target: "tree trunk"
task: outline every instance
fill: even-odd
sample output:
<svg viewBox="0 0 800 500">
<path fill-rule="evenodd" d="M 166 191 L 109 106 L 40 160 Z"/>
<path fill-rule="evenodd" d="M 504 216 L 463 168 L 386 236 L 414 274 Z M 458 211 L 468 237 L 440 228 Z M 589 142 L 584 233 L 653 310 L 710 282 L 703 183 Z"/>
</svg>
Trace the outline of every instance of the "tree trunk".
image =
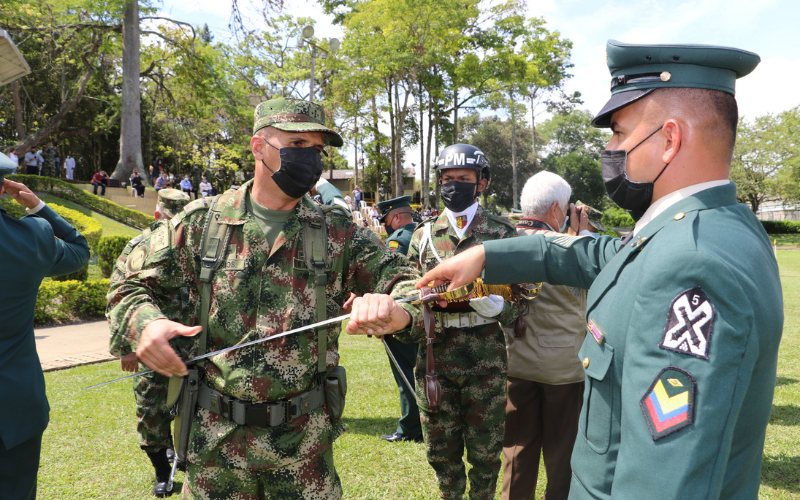
<svg viewBox="0 0 800 500">
<path fill-rule="evenodd" d="M 130 0 L 124 9 L 123 26 L 123 68 L 122 113 L 120 144 L 120 158 L 111 178 L 124 181 L 128 180 L 134 168 L 138 169 L 142 177 L 143 183 L 148 184 L 149 178 L 145 174 L 143 165 L 141 143 L 140 99 L 139 28 L 139 13 L 138 0 Z"/>
<path fill-rule="evenodd" d="M 534 116 L 534 94 L 532 93 L 530 97 L 531 101 L 531 116 L 532 138 L 532 144 L 534 167 L 534 171 L 538 170 L 538 159 L 536 139 L 535 114 Z"/>
<path fill-rule="evenodd" d="M 454 91 L 454 99 L 453 104 L 454 102 L 453 115 L 453 144 L 458 144 L 458 90 L 457 87 Z"/>
<path fill-rule="evenodd" d="M 425 150 L 423 112 L 423 90 L 421 81 L 418 82 L 419 88 L 419 108 L 420 118 L 419 122 L 420 130 L 420 170 L 421 176 L 424 181 L 425 157 Z M 421 190 L 422 192 L 422 185 Z"/>
<path fill-rule="evenodd" d="M 441 186 L 438 181 L 438 176 L 436 176 L 435 181 L 435 196 L 433 201 L 434 203 L 433 207 L 438 209 L 439 205 L 440 194 Z M 436 135 L 434 143 L 435 143 L 435 158 L 439 158 L 439 128 L 437 123 L 436 130 Z"/>
<path fill-rule="evenodd" d="M 380 164 L 381 153 L 380 148 L 380 133 L 378 129 L 378 113 L 376 101 L 376 97 L 373 95 L 372 100 L 373 133 L 374 134 L 375 152 L 376 165 L 375 172 L 376 177 L 375 184 L 375 195 L 374 202 L 381 201 L 379 196 L 381 180 L 382 176 Z"/>
<path fill-rule="evenodd" d="M 512 178 L 513 208 L 519 208 L 518 195 L 517 166 L 516 155 L 516 123 L 512 116 Z M 513 99 L 512 104 L 513 106 Z"/>
<path fill-rule="evenodd" d="M 423 184 L 424 200 L 420 202 L 422 206 L 429 206 L 430 202 L 430 191 L 431 169 L 432 162 L 431 161 L 431 149 L 433 138 L 434 127 L 437 125 L 438 121 L 434 122 L 433 117 L 433 104 L 429 100 L 429 113 L 428 138 L 426 148 L 426 159 L 424 165 Z"/>
<path fill-rule="evenodd" d="M 14 110 L 15 122 L 18 139 L 19 140 L 25 137 L 25 129 L 23 119 L 23 110 L 20 97 L 20 89 L 19 78 L 11 83 L 13 106 L 14 104 Z"/>
<path fill-rule="evenodd" d="M 390 80 L 387 91 L 389 113 L 390 129 L 390 182 L 391 190 L 394 191 L 395 179 L 396 172 L 395 165 L 396 158 L 395 155 L 395 150 L 396 144 L 395 139 L 397 134 L 395 118 L 394 102 L 392 92 L 393 86 L 393 82 Z"/>
</svg>

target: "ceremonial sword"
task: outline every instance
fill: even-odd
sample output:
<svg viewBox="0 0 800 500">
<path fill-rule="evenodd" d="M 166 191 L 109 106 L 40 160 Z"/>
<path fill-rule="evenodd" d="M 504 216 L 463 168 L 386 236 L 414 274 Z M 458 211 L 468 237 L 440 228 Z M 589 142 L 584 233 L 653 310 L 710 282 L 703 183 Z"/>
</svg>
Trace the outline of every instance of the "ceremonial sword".
<svg viewBox="0 0 800 500">
<path fill-rule="evenodd" d="M 351 314 L 343 315 L 297 328 L 275 335 L 258 339 L 208 353 L 190 359 L 185 361 L 187 365 L 207 358 L 254 345 L 284 337 L 297 333 L 321 327 L 346 320 L 350 318 Z M 83 388 L 82 390 L 87 390 L 136 377 L 154 373 L 154 370 L 147 370 L 109 381 Z M 418 294 L 405 298 L 394 301 L 399 304 L 413 302 L 417 300 L 421 300 Z"/>
</svg>

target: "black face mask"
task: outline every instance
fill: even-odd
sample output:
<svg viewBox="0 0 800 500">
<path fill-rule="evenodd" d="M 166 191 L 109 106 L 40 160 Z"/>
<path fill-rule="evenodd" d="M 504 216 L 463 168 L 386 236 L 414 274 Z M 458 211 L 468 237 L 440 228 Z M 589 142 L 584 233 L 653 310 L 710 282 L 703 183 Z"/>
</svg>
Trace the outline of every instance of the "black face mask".
<svg viewBox="0 0 800 500">
<path fill-rule="evenodd" d="M 392 233 L 397 229 L 393 228 L 388 222 L 384 224 L 384 226 L 388 237 L 392 235 Z"/>
<path fill-rule="evenodd" d="M 280 167 L 277 172 L 272 171 L 262 159 L 262 163 L 272 173 L 271 177 L 279 188 L 289 197 L 297 199 L 301 198 L 315 186 L 321 176 L 323 169 L 320 153 L 316 147 L 296 148 L 278 148 L 265 140 L 268 145 L 279 151 L 280 155 Z"/>
<path fill-rule="evenodd" d="M 469 183 L 452 181 L 441 185 L 441 196 L 445 206 L 453 212 L 462 212 L 472 205 L 475 201 L 476 195 L 476 189 L 479 183 Z"/>
<path fill-rule="evenodd" d="M 621 208 L 634 211 L 643 212 L 650 206 L 652 200 L 654 185 L 669 164 L 668 162 L 653 182 L 634 182 L 628 176 L 626 170 L 627 156 L 640 145 L 663 128 L 659 127 L 628 151 L 622 150 L 601 151 L 600 155 L 603 180 L 606 190 L 612 200 Z"/>
</svg>

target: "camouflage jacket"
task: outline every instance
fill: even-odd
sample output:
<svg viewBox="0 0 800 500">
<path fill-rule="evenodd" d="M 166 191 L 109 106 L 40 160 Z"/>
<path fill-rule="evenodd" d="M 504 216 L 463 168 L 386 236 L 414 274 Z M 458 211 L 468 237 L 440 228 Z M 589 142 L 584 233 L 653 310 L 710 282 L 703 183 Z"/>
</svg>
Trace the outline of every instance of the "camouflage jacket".
<svg viewBox="0 0 800 500">
<path fill-rule="evenodd" d="M 309 197 L 300 200 L 271 249 L 255 219 L 245 208 L 252 180 L 235 191 L 222 208 L 218 221 L 231 227 L 231 235 L 223 263 L 213 278 L 206 352 L 269 336 L 316 322 L 316 298 L 313 277 L 304 267 L 302 221 L 321 220 Z M 202 285 L 199 280 L 201 238 L 211 200 L 207 198 L 190 203 L 168 223 L 159 225 L 127 258 L 124 280 L 113 284 L 109 292 L 107 313 L 112 333 L 122 331 L 134 349 L 144 327 L 153 320 L 167 317 L 157 304 L 177 291 L 189 325 L 199 324 Z M 325 452 L 342 429 L 332 423 L 326 411 L 318 410 L 275 428 L 244 427 L 199 407 L 190 438 L 189 461 L 208 466 L 250 469 L 278 468 Z M 310 390 L 317 384 L 317 334 L 311 330 L 210 358 L 206 368 L 206 383 L 225 394 L 246 401 L 279 401 Z M 326 292 L 327 317 L 338 316 L 349 293 L 390 292 L 398 298 L 411 291 L 418 274 L 402 256 L 388 252 L 374 232 L 355 226 L 350 218 L 329 210 L 324 216 L 328 235 L 327 253 L 331 264 Z M 328 328 L 327 365 L 330 369 L 338 364 L 339 323 Z M 412 316 L 411 332 L 424 330 L 418 306 L 402 305 Z"/>
<path fill-rule="evenodd" d="M 462 329 L 452 328 L 443 329 L 437 321 L 434 355 L 438 372 L 455 376 L 507 372 L 507 359 L 504 335 L 501 327 L 497 323 Z M 445 259 L 488 240 L 507 238 L 516 236 L 516 228 L 505 219 L 493 215 L 479 206 L 471 224 L 460 241 L 445 212 L 439 215 L 433 222 L 431 229 L 432 241 L 440 258 Z M 407 259 L 424 271 L 432 270 L 439 263 L 427 244 L 421 260 L 419 251 L 425 222 L 422 222 L 413 233 Z M 518 314 L 518 306 L 510 302 L 505 302 L 503 311 L 496 317 L 502 324 L 513 324 Z M 398 332 L 397 337 L 402 341 L 420 342 L 424 340 L 424 332 L 411 331 Z M 424 351 L 420 350 L 420 362 L 424 371 Z M 449 312 L 457 312 L 453 309 Z"/>
<path fill-rule="evenodd" d="M 134 249 L 143 239 L 148 238 L 152 230 L 168 222 L 163 220 L 155 222 L 141 234 L 130 241 L 118 258 L 110 278 L 110 288 L 112 289 L 119 285 L 125 278 L 127 258 Z M 178 290 L 167 297 L 158 299 L 158 308 L 171 320 L 185 323 L 187 319 L 182 315 L 189 310 L 181 304 L 181 297 L 189 297 L 185 290 Z M 109 351 L 113 356 L 122 357 L 134 351 L 128 339 L 126 329 L 116 328 L 110 328 L 110 335 Z M 191 339 L 181 339 L 177 338 L 170 341 L 173 346 L 183 358 L 189 356 L 191 344 Z"/>
</svg>

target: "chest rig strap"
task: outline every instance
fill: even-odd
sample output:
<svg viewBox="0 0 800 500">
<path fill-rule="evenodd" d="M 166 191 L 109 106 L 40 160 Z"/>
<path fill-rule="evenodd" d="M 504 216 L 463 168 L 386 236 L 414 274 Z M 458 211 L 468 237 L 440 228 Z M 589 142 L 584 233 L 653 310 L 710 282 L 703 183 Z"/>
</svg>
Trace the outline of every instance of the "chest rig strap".
<svg viewBox="0 0 800 500">
<path fill-rule="evenodd" d="M 327 252 L 327 229 L 323 211 L 318 205 L 313 204 L 320 219 L 319 221 L 303 221 L 303 251 L 310 279 L 312 272 L 315 286 L 317 322 L 327 320 L 327 309 L 326 288 L 328 281 L 326 270 L 330 269 L 330 265 Z M 325 377 L 327 370 L 327 327 L 319 327 L 317 331 L 318 355 L 318 375 L 320 379 Z"/>
<path fill-rule="evenodd" d="M 224 197 L 223 204 L 230 197 L 226 194 L 216 196 L 212 201 L 206 216 L 206 222 L 203 233 L 200 252 L 201 260 L 200 280 L 202 284 L 200 319 L 202 330 L 199 338 L 198 355 L 206 354 L 207 342 L 207 337 L 213 276 L 223 260 L 230 237 L 230 226 L 226 224 L 220 224 L 218 220 L 222 209 L 216 208 L 220 198 Z"/>
</svg>

